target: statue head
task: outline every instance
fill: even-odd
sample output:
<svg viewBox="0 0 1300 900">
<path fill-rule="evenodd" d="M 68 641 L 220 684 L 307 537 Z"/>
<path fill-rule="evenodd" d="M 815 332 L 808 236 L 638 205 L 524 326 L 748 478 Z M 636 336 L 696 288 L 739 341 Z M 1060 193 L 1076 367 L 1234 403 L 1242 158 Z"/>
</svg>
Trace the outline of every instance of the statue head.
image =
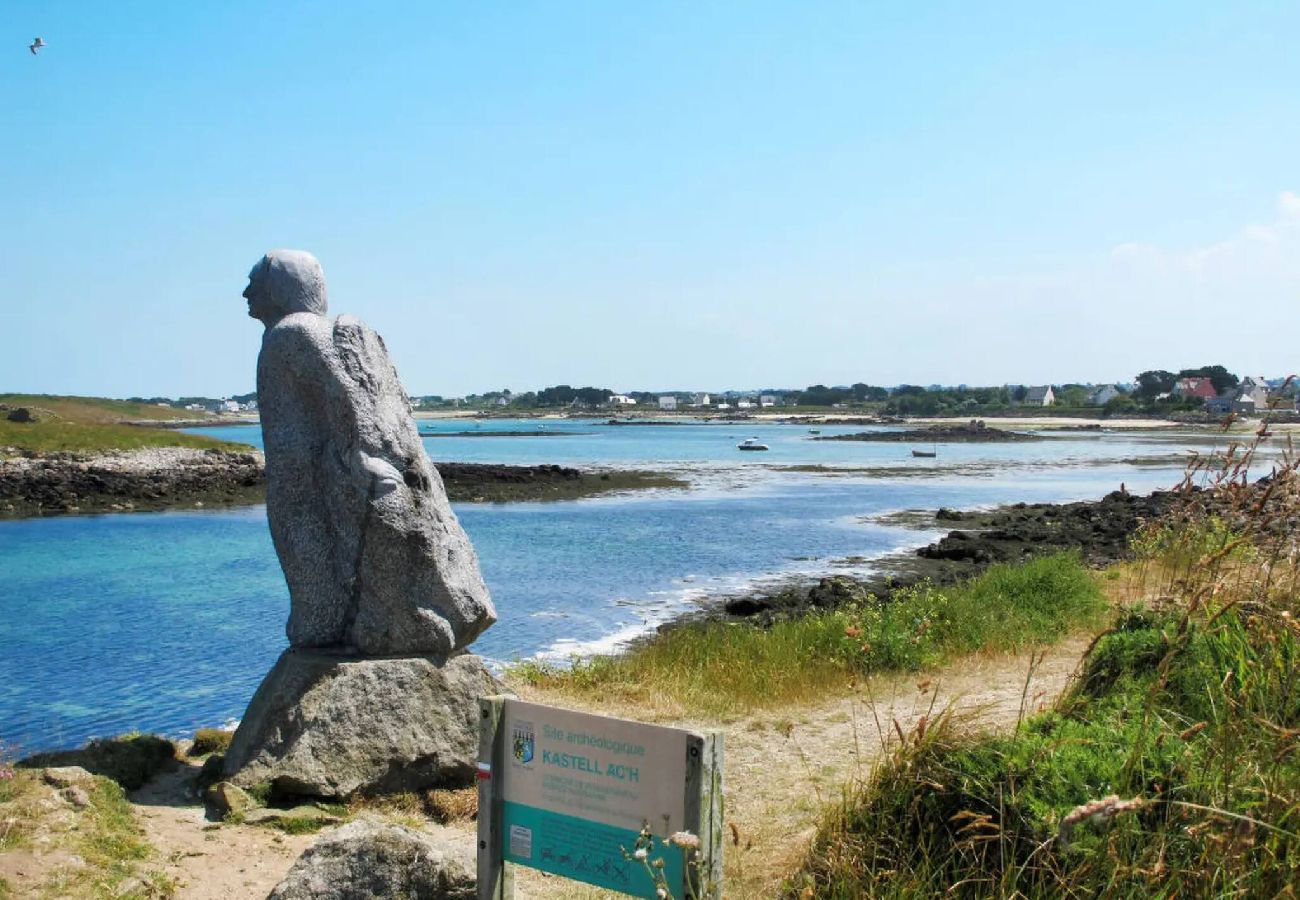
<svg viewBox="0 0 1300 900">
<path fill-rule="evenodd" d="M 273 250 L 265 255 L 249 272 L 249 283 L 242 296 L 247 299 L 249 315 L 264 322 L 268 327 L 288 314 L 306 312 L 324 316 L 327 310 L 327 298 L 323 271 L 318 260 L 308 252 L 291 250 Z"/>
</svg>

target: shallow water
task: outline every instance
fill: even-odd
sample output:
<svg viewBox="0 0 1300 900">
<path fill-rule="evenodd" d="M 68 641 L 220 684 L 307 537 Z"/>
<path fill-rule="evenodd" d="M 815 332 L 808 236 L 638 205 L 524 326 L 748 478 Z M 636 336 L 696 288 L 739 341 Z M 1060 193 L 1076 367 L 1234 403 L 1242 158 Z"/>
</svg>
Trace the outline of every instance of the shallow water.
<svg viewBox="0 0 1300 900">
<path fill-rule="evenodd" d="M 940 445 L 938 460 L 913 460 L 905 444 L 812 442 L 803 426 L 746 424 L 609 427 L 597 422 L 493 420 L 482 429 L 588 431 L 560 437 L 430 437 L 425 441 L 432 458 L 505 463 L 654 468 L 682 473 L 693 488 L 556 503 L 456 504 L 456 509 L 477 550 L 501 619 L 474 647 L 497 662 L 544 653 L 562 657 L 604 648 L 697 605 L 701 599 L 799 575 L 868 570 L 873 556 L 928 542 L 938 535 L 863 521 L 866 516 L 895 509 L 986 506 L 1004 502 L 1094 498 L 1124 482 L 1131 491 L 1170 486 L 1182 471 L 1171 459 L 1199 438 L 1094 434 L 1025 444 Z M 80 744 L 89 737 L 139 729 L 177 735 L 240 716 L 257 684 L 283 648 L 288 596 L 269 537 L 263 506 L 232 510 L 83 516 L 0 521 L 0 739 L 25 751 Z M 204 430 L 227 439 L 261 443 L 256 426 Z M 734 444 L 755 435 L 773 447 L 767 454 L 740 454 Z M 448 432 L 474 428 L 472 421 L 421 422 L 422 430 Z M 788 471 L 785 466 L 829 466 L 833 472 Z"/>
</svg>

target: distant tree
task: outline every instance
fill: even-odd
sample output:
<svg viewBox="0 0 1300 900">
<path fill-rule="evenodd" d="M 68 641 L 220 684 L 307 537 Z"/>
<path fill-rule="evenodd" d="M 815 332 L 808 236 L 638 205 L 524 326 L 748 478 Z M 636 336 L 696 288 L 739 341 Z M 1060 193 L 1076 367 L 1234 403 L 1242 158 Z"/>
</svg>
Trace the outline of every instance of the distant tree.
<svg viewBox="0 0 1300 900">
<path fill-rule="evenodd" d="M 1091 390 L 1079 384 L 1065 384 L 1053 389 L 1056 405 L 1070 407 L 1079 407 L 1087 405 Z"/>
<path fill-rule="evenodd" d="M 1138 409 L 1138 405 L 1130 395 L 1122 394 L 1113 398 L 1106 403 L 1103 408 L 1103 415 L 1108 416 L 1131 411 Z"/>
<path fill-rule="evenodd" d="M 851 398 L 854 393 L 842 389 L 832 388 L 819 384 L 808 387 L 800 393 L 797 401 L 798 405 L 813 406 L 830 406 Z"/>
<path fill-rule="evenodd" d="M 1171 392 L 1175 386 L 1178 376 L 1171 372 L 1164 370 L 1149 370 L 1141 373 L 1136 376 L 1137 387 L 1134 393 L 1140 398 L 1147 401 L 1153 401 L 1159 394 Z"/>
<path fill-rule="evenodd" d="M 1028 393 L 1028 390 L 1026 386 L 1021 385 L 1014 388 L 1014 389 L 1011 393 L 1012 400 L 1018 403 L 1024 401 Z"/>
<path fill-rule="evenodd" d="M 1221 394 L 1234 388 L 1239 384 L 1240 379 L 1221 365 L 1212 365 L 1191 369 L 1183 369 L 1178 374 L 1177 378 L 1190 377 L 1206 377 L 1210 378 L 1216 392 Z"/>
<path fill-rule="evenodd" d="M 860 402 L 877 402 L 886 400 L 889 395 L 888 391 L 882 387 L 873 386 L 861 382 L 851 385 L 854 399 Z"/>
</svg>

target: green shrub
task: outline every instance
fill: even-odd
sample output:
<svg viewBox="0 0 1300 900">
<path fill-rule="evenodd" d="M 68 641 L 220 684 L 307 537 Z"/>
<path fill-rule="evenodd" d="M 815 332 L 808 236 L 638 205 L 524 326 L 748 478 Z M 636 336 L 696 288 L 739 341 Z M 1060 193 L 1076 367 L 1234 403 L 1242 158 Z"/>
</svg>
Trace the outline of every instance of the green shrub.
<svg viewBox="0 0 1300 900">
<path fill-rule="evenodd" d="M 21 761 L 18 765 L 24 768 L 40 768 L 62 766 L 79 766 L 93 773 L 105 776 L 128 790 L 138 789 L 175 760 L 176 748 L 172 742 L 156 735 L 135 733 L 113 738 L 95 739 L 81 749 L 36 754 Z"/>
<path fill-rule="evenodd" d="M 204 756 L 214 753 L 224 753 L 228 747 L 233 737 L 233 732 L 214 728 L 203 728 L 196 732 L 187 754 L 190 758 Z"/>
</svg>

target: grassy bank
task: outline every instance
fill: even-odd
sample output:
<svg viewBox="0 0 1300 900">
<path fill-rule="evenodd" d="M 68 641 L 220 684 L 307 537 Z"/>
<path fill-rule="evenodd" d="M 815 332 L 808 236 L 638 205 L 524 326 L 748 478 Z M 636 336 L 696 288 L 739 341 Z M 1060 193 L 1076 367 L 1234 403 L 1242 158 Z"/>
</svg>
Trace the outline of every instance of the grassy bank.
<svg viewBox="0 0 1300 900">
<path fill-rule="evenodd" d="M 598 695 L 637 709 L 722 717 L 814 699 L 874 672 L 922 670 L 974 652 L 1003 652 L 1056 640 L 1073 630 L 1100 622 L 1107 604 L 1092 575 L 1073 554 L 1060 554 L 1017 565 L 1001 565 L 962 585 L 940 589 L 926 584 L 896 594 L 893 602 L 883 603 L 872 597 L 828 612 L 777 623 L 768 628 L 717 622 L 675 627 L 629 652 L 575 663 L 571 668 L 532 662 L 519 663 L 510 676 L 555 696 L 588 697 Z"/>
<path fill-rule="evenodd" d="M 247 452 L 247 446 L 196 435 L 183 434 L 168 428 L 153 428 L 122 424 L 128 421 L 155 421 L 163 423 L 184 419 L 188 414 L 183 411 L 153 405 L 97 398 L 42 395 L 0 394 L 0 406 L 29 409 L 36 421 L 14 422 L 0 414 L 0 455 L 7 448 L 34 453 L 65 452 L 93 454 L 116 450 L 131 450 L 162 447 L 185 447 Z"/>
<path fill-rule="evenodd" d="M 944 716 L 911 733 L 867 782 L 851 789 L 826 818 L 802 869 L 789 881 L 788 896 L 802 898 L 960 896 L 1292 896 L 1300 875 L 1300 642 L 1295 531 L 1300 498 L 1294 467 L 1286 468 L 1268 488 L 1223 484 L 1229 504 L 1188 510 L 1181 521 L 1153 526 L 1136 545 L 1146 554 L 1135 567 L 1136 595 L 1145 601 L 1123 610 L 1086 655 L 1081 677 L 1051 711 L 1029 719 L 1009 736 L 970 735 Z"/>
</svg>

